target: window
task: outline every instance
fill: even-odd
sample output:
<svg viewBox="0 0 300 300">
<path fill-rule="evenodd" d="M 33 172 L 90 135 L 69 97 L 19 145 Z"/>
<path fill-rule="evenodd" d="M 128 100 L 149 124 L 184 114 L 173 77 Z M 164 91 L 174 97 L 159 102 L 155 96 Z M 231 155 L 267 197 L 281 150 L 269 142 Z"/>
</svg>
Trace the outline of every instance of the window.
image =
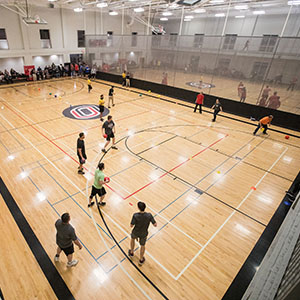
<svg viewBox="0 0 300 300">
<path fill-rule="evenodd" d="M 251 79 L 256 80 L 260 80 L 264 78 L 266 72 L 268 67 L 268 63 L 264 62 L 255 62 L 252 69 L 251 75 Z"/>
<path fill-rule="evenodd" d="M 152 46 L 155 47 L 159 47 L 161 44 L 161 39 L 162 33 L 156 33 L 152 32 Z"/>
<path fill-rule="evenodd" d="M 4 28 L 0 28 L 0 49 L 6 49 L 10 48 L 8 47 L 8 43 L 6 35 L 6 32 Z"/>
<path fill-rule="evenodd" d="M 50 37 L 50 33 L 48 29 L 40 29 L 40 36 L 41 44 L 41 48 L 52 48 L 51 43 Z"/>
<path fill-rule="evenodd" d="M 107 47 L 109 47 L 113 46 L 113 31 L 107 31 Z"/>
<path fill-rule="evenodd" d="M 223 49 L 226 50 L 230 50 L 234 49 L 235 41 L 236 43 L 237 35 L 235 34 L 226 34 L 225 37 L 223 45 Z"/>
<path fill-rule="evenodd" d="M 77 31 L 78 43 L 78 47 L 85 47 L 85 31 L 83 30 L 79 30 Z"/>
<path fill-rule="evenodd" d="M 260 46 L 259 51 L 266 52 L 273 52 L 275 46 L 277 41 L 278 35 L 263 35 L 263 37 Z"/>
<path fill-rule="evenodd" d="M 139 33 L 135 32 L 132 32 L 131 46 L 134 47 L 138 46 L 137 45 L 137 34 Z"/>
<path fill-rule="evenodd" d="M 176 33 L 170 33 L 169 46 L 171 47 L 175 47 L 177 42 L 178 34 Z"/>
<path fill-rule="evenodd" d="M 201 48 L 203 46 L 204 34 L 195 34 L 194 39 L 193 47 L 196 48 Z"/>
</svg>

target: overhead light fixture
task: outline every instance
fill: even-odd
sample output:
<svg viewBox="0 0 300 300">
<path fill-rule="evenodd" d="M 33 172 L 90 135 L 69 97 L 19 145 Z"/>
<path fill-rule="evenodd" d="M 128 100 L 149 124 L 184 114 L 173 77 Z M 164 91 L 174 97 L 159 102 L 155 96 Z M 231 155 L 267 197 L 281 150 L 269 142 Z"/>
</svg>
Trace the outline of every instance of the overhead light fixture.
<svg viewBox="0 0 300 300">
<path fill-rule="evenodd" d="M 185 22 L 187 22 L 191 21 L 191 19 L 184 19 Z"/>
<path fill-rule="evenodd" d="M 56 2 L 58 0 L 48 0 L 48 2 Z"/>
<path fill-rule="evenodd" d="M 225 1 L 223 0 L 212 0 L 209 2 L 215 4 L 219 3 L 223 3 Z"/>
<path fill-rule="evenodd" d="M 245 18 L 245 16 L 243 15 L 237 15 L 239 16 L 235 16 L 235 18 Z"/>
<path fill-rule="evenodd" d="M 99 8 L 103 8 L 108 6 L 109 5 L 105 2 L 100 2 L 102 3 L 98 3 L 96 6 Z"/>
<path fill-rule="evenodd" d="M 79 7 L 80 8 L 76 8 L 75 7 L 74 12 L 82 12 L 83 10 L 83 9 Z"/>
<path fill-rule="evenodd" d="M 261 10 L 262 11 L 253 11 L 253 14 L 256 15 L 261 15 L 265 14 L 265 11 Z"/>
<path fill-rule="evenodd" d="M 164 17 L 159 19 L 161 20 L 159 21 L 168 21 L 168 18 Z"/>
<path fill-rule="evenodd" d="M 292 1 L 288 1 L 288 5 L 300 5 L 300 0 L 294 0 Z"/>
<path fill-rule="evenodd" d="M 196 9 L 192 12 L 197 13 L 204 13 L 207 11 L 205 9 L 201 8 L 197 9 Z"/>
<path fill-rule="evenodd" d="M 144 8 L 140 7 L 136 8 L 134 8 L 134 11 L 137 12 L 144 12 Z"/>
<path fill-rule="evenodd" d="M 195 17 L 191 15 L 188 15 L 183 18 L 188 19 L 193 19 Z"/>
<path fill-rule="evenodd" d="M 174 14 L 171 12 L 165 11 L 167 12 L 163 12 L 162 15 L 165 16 L 170 16 Z"/>
<path fill-rule="evenodd" d="M 237 5 L 233 7 L 237 10 L 247 10 L 248 9 L 248 5 Z"/>
<path fill-rule="evenodd" d="M 114 16 L 118 15 L 118 12 L 114 11 L 111 11 L 110 10 L 109 15 Z"/>
<path fill-rule="evenodd" d="M 214 17 L 225 17 L 225 14 L 223 13 L 219 13 L 214 15 L 216 16 Z"/>
</svg>

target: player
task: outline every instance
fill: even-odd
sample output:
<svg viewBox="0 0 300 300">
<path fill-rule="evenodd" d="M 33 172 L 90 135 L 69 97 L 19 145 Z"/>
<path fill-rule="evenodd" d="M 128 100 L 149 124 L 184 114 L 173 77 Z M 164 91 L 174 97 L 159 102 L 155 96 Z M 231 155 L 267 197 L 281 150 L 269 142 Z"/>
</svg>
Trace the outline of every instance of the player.
<svg viewBox="0 0 300 300">
<path fill-rule="evenodd" d="M 253 133 L 253 135 L 256 135 L 257 131 L 262 127 L 264 128 L 263 133 L 263 134 L 267 134 L 268 125 L 269 123 L 269 127 L 270 126 L 272 119 L 273 121 L 273 117 L 274 116 L 270 115 L 265 117 L 261 119 L 260 119 L 259 123 L 257 127 Z"/>
<path fill-rule="evenodd" d="M 115 125 L 112 119 L 112 117 L 110 114 L 107 118 L 107 121 L 104 122 L 102 128 L 102 132 L 103 136 L 106 136 L 106 141 L 107 141 L 103 149 L 102 148 L 102 152 L 107 153 L 106 149 L 105 149 L 110 142 L 110 139 L 112 139 L 112 146 L 111 148 L 116 150 L 118 149 L 115 145 L 115 133 L 116 133 L 115 129 Z"/>
<path fill-rule="evenodd" d="M 202 106 L 204 102 L 204 96 L 202 92 L 200 92 L 197 96 L 195 103 L 196 103 L 194 110 L 194 112 L 196 112 L 198 105 L 199 107 L 199 113 L 202 114 Z"/>
<path fill-rule="evenodd" d="M 93 198 L 97 193 L 100 198 L 99 201 L 99 206 L 103 206 L 106 205 L 106 202 L 103 202 L 106 192 L 106 191 L 103 185 L 106 183 L 110 182 L 109 181 L 105 176 L 103 172 L 105 167 L 104 168 L 104 163 L 99 163 L 97 168 L 95 172 L 94 181 L 94 185 L 93 183 L 91 194 L 89 198 L 89 202 L 88 207 L 90 207 L 94 205 L 94 201 L 92 201 Z"/>
<path fill-rule="evenodd" d="M 216 121 L 216 117 L 219 112 L 222 111 L 223 111 L 222 108 L 221 104 L 219 100 L 220 99 L 217 99 L 215 104 L 213 105 L 212 109 L 214 109 L 214 119 L 213 117 L 212 122 L 215 122 Z"/>
<path fill-rule="evenodd" d="M 112 101 L 112 106 L 115 106 L 114 101 L 114 93 L 115 95 L 114 90 L 114 86 L 111 86 L 110 90 L 109 91 L 109 97 L 108 104 L 108 108 L 110 108 L 110 101 Z"/>
<path fill-rule="evenodd" d="M 147 241 L 148 229 L 151 221 L 154 227 L 157 227 L 157 224 L 154 218 L 151 213 L 149 213 L 145 212 L 146 204 L 142 202 L 138 202 L 137 207 L 138 205 L 139 211 L 139 212 L 133 214 L 131 222 L 130 225 L 131 228 L 134 227 L 131 234 L 130 251 L 129 249 L 128 254 L 130 257 L 134 257 L 135 240 L 139 240 L 139 242 L 141 246 L 140 250 L 140 254 L 139 265 L 141 266 L 145 261 L 145 256 L 144 258 L 146 239 Z"/>
<path fill-rule="evenodd" d="M 243 88 L 241 90 L 240 102 L 245 102 L 246 98 L 246 88 L 244 85 Z"/>
<path fill-rule="evenodd" d="M 280 106 L 281 105 L 280 98 L 277 94 L 277 92 L 273 92 L 275 93 L 273 95 L 269 97 L 267 105 L 268 108 L 274 109 L 278 109 Z"/>
<path fill-rule="evenodd" d="M 105 103 L 104 96 L 102 93 L 100 96 L 99 103 L 100 119 L 101 122 L 103 122 L 103 113 L 105 108 L 104 105 Z"/>
<path fill-rule="evenodd" d="M 88 92 L 89 94 L 92 89 L 91 80 L 89 79 L 87 80 L 88 88 Z"/>
<path fill-rule="evenodd" d="M 79 133 L 79 138 L 77 140 L 77 154 L 79 159 L 79 163 L 78 174 L 80 174 L 84 175 L 86 173 L 83 170 L 83 165 L 85 162 L 87 158 L 85 151 L 85 147 L 84 140 L 85 136 L 83 132 Z"/>
<path fill-rule="evenodd" d="M 122 86 L 125 86 L 126 84 L 126 71 L 124 70 L 122 74 Z"/>
<path fill-rule="evenodd" d="M 237 88 L 238 92 L 238 97 L 240 98 L 241 97 L 242 89 L 244 86 L 243 82 L 241 80 L 240 83 L 239 83 Z"/>
</svg>

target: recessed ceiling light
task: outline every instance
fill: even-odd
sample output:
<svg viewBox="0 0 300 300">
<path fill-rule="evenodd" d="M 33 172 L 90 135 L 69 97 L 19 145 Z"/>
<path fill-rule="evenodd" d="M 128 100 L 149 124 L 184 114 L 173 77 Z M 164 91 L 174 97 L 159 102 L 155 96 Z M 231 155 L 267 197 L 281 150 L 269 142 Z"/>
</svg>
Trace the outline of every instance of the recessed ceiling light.
<svg viewBox="0 0 300 300">
<path fill-rule="evenodd" d="M 247 10 L 248 9 L 248 5 L 237 5 L 233 7 L 236 9 L 239 10 Z"/>
<path fill-rule="evenodd" d="M 134 11 L 137 12 L 144 12 L 144 8 L 140 7 L 136 8 L 134 8 Z"/>
<path fill-rule="evenodd" d="M 294 0 L 292 1 L 288 1 L 288 5 L 300 5 L 300 0 Z"/>
<path fill-rule="evenodd" d="M 214 17 L 225 17 L 225 14 L 223 13 L 219 13 L 214 15 L 216 16 Z"/>
<path fill-rule="evenodd" d="M 205 9 L 201 8 L 197 9 L 196 9 L 192 12 L 197 13 L 204 13 L 207 11 Z"/>
<path fill-rule="evenodd" d="M 187 22 L 191 21 L 191 19 L 184 19 L 185 22 Z"/>
<path fill-rule="evenodd" d="M 109 5 L 105 2 L 101 2 L 103 3 L 98 3 L 96 6 L 99 8 L 103 8 L 108 6 Z"/>
<path fill-rule="evenodd" d="M 245 18 L 245 16 L 243 15 L 237 15 L 239 16 L 235 16 L 235 18 Z"/>
<path fill-rule="evenodd" d="M 189 16 L 186 16 L 183 18 L 188 19 L 193 19 L 195 17 L 191 15 L 187 15 Z"/>
<path fill-rule="evenodd" d="M 159 21 L 168 21 L 168 18 L 164 17 L 159 19 L 161 20 Z"/>
<path fill-rule="evenodd" d="M 210 3 L 222 3 L 225 1 L 223 0 L 211 0 Z"/>
<path fill-rule="evenodd" d="M 75 7 L 74 12 L 82 12 L 84 10 L 81 8 L 76 8 Z"/>
<path fill-rule="evenodd" d="M 168 12 L 163 12 L 162 15 L 165 16 L 169 16 L 173 15 L 173 13 L 171 12 L 166 11 Z"/>
<path fill-rule="evenodd" d="M 48 2 L 56 2 L 58 0 L 48 0 Z"/>
<path fill-rule="evenodd" d="M 114 11 L 111 11 L 110 10 L 109 15 L 114 16 L 118 15 L 118 12 Z"/>
<path fill-rule="evenodd" d="M 265 11 L 261 10 L 262 11 L 253 11 L 253 14 L 256 15 L 261 15 L 265 14 Z"/>
</svg>

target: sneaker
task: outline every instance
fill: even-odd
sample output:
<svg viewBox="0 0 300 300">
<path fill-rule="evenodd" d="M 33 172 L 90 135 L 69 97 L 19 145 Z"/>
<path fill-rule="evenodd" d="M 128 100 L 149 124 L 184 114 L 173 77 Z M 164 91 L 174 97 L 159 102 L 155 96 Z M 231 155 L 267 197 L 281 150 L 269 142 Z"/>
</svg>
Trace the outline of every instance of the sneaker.
<svg viewBox="0 0 300 300">
<path fill-rule="evenodd" d="M 75 260 L 71 260 L 73 261 L 67 263 L 67 267 L 72 267 L 77 265 L 79 261 L 74 259 Z"/>
<path fill-rule="evenodd" d="M 110 148 L 117 150 L 119 149 L 115 146 L 113 146 Z"/>
<path fill-rule="evenodd" d="M 141 261 L 140 259 L 138 265 L 141 266 L 144 264 L 145 260 L 145 259 L 144 257 Z"/>
<path fill-rule="evenodd" d="M 107 151 L 103 148 L 101 151 L 104 153 L 107 153 Z"/>
<path fill-rule="evenodd" d="M 88 203 L 88 207 L 89 207 L 93 206 L 95 202 L 93 200 L 89 205 Z"/>
<path fill-rule="evenodd" d="M 105 206 L 106 204 L 106 202 L 101 202 L 97 205 L 101 206 Z"/>
<path fill-rule="evenodd" d="M 133 257 L 134 256 L 134 252 L 131 252 L 131 250 L 128 250 L 128 255 L 129 257 Z"/>
<path fill-rule="evenodd" d="M 57 255 L 55 255 L 54 260 L 55 262 L 59 262 L 59 256 Z"/>
<path fill-rule="evenodd" d="M 78 170 L 78 174 L 84 175 L 86 173 L 82 170 Z"/>
<path fill-rule="evenodd" d="M 100 121 L 103 122 L 105 120 L 102 118 L 100 118 Z"/>
<path fill-rule="evenodd" d="M 112 104 L 113 108 L 115 105 L 116 104 Z"/>
</svg>

